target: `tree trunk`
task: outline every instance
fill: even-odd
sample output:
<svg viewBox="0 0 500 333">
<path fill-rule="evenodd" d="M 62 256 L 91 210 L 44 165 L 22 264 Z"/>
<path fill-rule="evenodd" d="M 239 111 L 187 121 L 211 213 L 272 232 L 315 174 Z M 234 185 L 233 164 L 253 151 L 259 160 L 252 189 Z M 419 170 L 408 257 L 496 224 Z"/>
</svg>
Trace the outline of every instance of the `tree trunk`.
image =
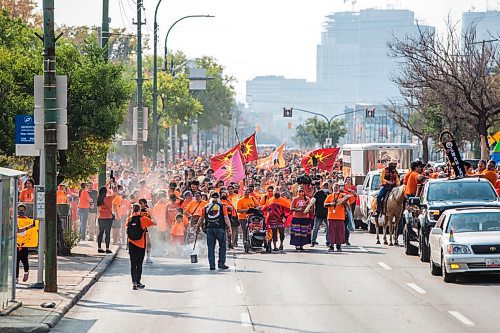
<svg viewBox="0 0 500 333">
<path fill-rule="evenodd" d="M 488 161 L 490 158 L 490 149 L 487 141 L 488 133 L 485 119 L 484 121 L 480 120 L 478 126 L 478 132 L 480 139 L 481 155 L 481 159 Z"/>
<path fill-rule="evenodd" d="M 429 159 L 429 138 L 428 136 L 424 136 L 422 139 L 422 155 L 423 163 L 426 164 L 428 163 Z"/>
</svg>

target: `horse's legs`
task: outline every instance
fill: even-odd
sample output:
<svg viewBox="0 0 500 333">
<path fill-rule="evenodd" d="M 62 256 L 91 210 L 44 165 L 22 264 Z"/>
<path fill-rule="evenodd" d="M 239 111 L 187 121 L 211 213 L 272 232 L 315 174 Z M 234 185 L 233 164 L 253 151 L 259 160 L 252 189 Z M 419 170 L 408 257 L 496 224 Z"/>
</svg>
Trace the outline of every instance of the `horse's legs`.
<svg viewBox="0 0 500 333">
<path fill-rule="evenodd" d="M 399 245 L 398 239 L 398 235 L 399 225 L 401 221 L 402 217 L 402 214 L 399 214 L 399 219 L 395 219 L 394 230 L 394 245 L 397 246 Z"/>
<path fill-rule="evenodd" d="M 388 218 L 389 234 L 389 246 L 393 246 L 393 237 L 392 239 L 393 233 L 393 224 L 392 220 L 393 218 L 391 215 L 389 220 Z"/>
<path fill-rule="evenodd" d="M 379 235 L 379 224 L 378 217 L 376 217 L 374 218 L 375 222 L 376 238 L 376 244 L 380 244 Z M 371 223 L 370 220 L 369 223 Z"/>
<path fill-rule="evenodd" d="M 386 234 L 387 234 L 388 219 L 386 218 L 388 217 L 387 212 L 385 216 L 384 215 L 383 234 L 384 244 L 387 245 L 388 245 Z"/>
</svg>

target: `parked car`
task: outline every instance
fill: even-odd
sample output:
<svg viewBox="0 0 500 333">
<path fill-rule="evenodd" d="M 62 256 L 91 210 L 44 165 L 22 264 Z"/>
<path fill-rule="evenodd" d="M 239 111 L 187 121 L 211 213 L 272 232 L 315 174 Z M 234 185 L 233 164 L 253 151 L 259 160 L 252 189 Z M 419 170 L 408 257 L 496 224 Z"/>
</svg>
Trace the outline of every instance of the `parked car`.
<svg viewBox="0 0 500 333">
<path fill-rule="evenodd" d="M 500 272 L 500 208 L 463 208 L 447 210 L 443 213 L 430 233 L 429 239 L 430 247 L 430 269 L 432 275 L 442 275 L 444 282 L 454 282 L 459 274 L 464 273 L 489 272 Z"/>
<path fill-rule="evenodd" d="M 493 187 L 488 180 L 481 178 L 473 178 L 451 179 L 431 179 L 424 186 L 421 197 L 409 198 L 410 205 L 420 207 L 418 217 L 408 219 L 403 231 L 403 236 L 406 255 L 419 255 L 421 261 L 428 262 L 430 258 L 429 241 L 429 233 L 441 216 L 445 210 L 450 209 L 472 207 L 500 207 L 500 203 Z"/>
<path fill-rule="evenodd" d="M 363 185 L 358 185 L 357 188 L 359 203 L 355 211 L 354 216 L 354 220 L 359 220 L 364 223 L 369 230 L 369 232 L 373 234 L 376 232 L 375 227 L 372 209 L 373 205 L 373 200 L 376 200 L 376 196 L 379 190 L 380 182 L 380 175 L 381 171 L 370 171 L 366 176 Z M 406 172 L 405 170 L 398 170 L 401 180 L 403 179 Z"/>
</svg>

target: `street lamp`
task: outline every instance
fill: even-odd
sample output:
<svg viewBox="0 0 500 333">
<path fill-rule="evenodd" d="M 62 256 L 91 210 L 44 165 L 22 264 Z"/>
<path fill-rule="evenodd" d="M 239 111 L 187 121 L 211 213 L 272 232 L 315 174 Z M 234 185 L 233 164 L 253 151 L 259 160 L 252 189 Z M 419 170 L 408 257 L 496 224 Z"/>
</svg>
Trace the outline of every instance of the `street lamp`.
<svg viewBox="0 0 500 333">
<path fill-rule="evenodd" d="M 162 0 L 158 0 L 158 2 L 155 10 L 154 21 L 154 46 L 153 69 L 153 131 L 152 135 L 153 139 L 153 164 L 155 165 L 157 162 L 157 154 L 159 142 L 159 138 L 158 131 L 159 133 L 158 120 L 158 106 L 157 99 L 158 101 L 157 82 L 157 73 L 158 69 L 157 62 L 158 26 L 157 21 L 157 15 L 159 6 Z M 165 71 L 167 71 L 167 42 L 169 34 L 171 30 L 176 24 L 182 20 L 193 17 L 215 17 L 211 15 L 189 15 L 179 19 L 172 24 L 168 30 L 165 39 Z"/>
<path fill-rule="evenodd" d="M 155 165 L 157 162 L 157 154 L 159 141 L 159 137 L 158 132 L 159 132 L 158 123 L 158 103 L 157 80 L 157 76 L 158 68 L 157 61 L 158 27 L 157 18 L 158 10 L 162 0 L 158 0 L 155 10 L 154 19 L 154 50 L 153 61 L 153 111 L 152 115 L 153 119 L 153 131 L 152 135 L 153 139 L 153 164 Z M 167 70 L 167 39 L 169 34 L 171 30 L 179 21 L 192 17 L 215 17 L 210 15 L 190 15 L 181 18 L 174 22 L 170 27 L 165 38 L 165 70 Z"/>
<path fill-rule="evenodd" d="M 334 119 L 338 117 L 362 111 L 364 111 L 364 109 L 362 110 L 358 110 L 350 111 L 334 115 L 330 118 L 329 119 L 326 115 L 308 110 L 297 108 L 293 108 L 293 107 L 289 109 L 284 108 L 285 112 L 288 110 L 290 111 L 290 117 L 291 115 L 293 110 L 315 115 L 315 116 L 319 116 L 325 119 L 327 123 L 328 129 L 328 138 L 331 138 L 331 124 Z"/>
</svg>

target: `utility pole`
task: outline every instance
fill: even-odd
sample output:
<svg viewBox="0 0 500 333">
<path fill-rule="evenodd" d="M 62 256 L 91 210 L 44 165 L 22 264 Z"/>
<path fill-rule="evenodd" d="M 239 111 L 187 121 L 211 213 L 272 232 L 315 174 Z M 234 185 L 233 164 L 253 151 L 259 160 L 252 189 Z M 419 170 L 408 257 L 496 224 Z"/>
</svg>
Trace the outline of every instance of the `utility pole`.
<svg viewBox="0 0 500 333">
<path fill-rule="evenodd" d="M 102 24 L 100 35 L 100 45 L 105 51 L 103 54 L 105 60 L 107 61 L 109 57 L 108 42 L 110 33 L 109 32 L 109 0 L 103 0 Z M 98 184 L 98 188 L 104 187 L 106 184 L 106 156 L 104 156 L 104 160 L 101 164 L 99 170 Z"/>
<path fill-rule="evenodd" d="M 44 114 L 45 112 L 44 131 L 45 167 L 45 200 L 46 234 L 45 278 L 45 292 L 57 292 L 57 224 L 56 193 L 57 181 L 56 177 L 57 155 L 57 106 L 56 83 L 56 57 L 55 48 L 56 40 L 54 28 L 54 0 L 43 0 L 44 36 L 43 35 L 44 51 Z"/>
<path fill-rule="evenodd" d="M 142 87 L 143 83 L 142 70 L 142 25 L 146 23 L 142 23 L 142 16 L 143 0 L 137 0 L 137 22 L 133 23 L 137 25 L 137 115 L 138 113 L 137 119 L 138 123 L 137 130 L 138 128 L 137 143 L 137 173 L 141 174 L 143 171 L 143 115 Z"/>
<path fill-rule="evenodd" d="M 153 74 L 153 103 L 152 126 L 153 126 L 152 130 L 153 146 L 152 144 L 153 167 L 155 167 L 157 163 L 157 156 L 159 143 L 158 132 L 159 132 L 158 125 L 157 98 L 158 100 L 157 81 L 157 73 L 158 69 L 157 60 L 158 29 L 157 16 L 159 7 L 162 1 L 163 0 L 158 0 L 155 10 L 154 17 L 154 35 Z"/>
</svg>

